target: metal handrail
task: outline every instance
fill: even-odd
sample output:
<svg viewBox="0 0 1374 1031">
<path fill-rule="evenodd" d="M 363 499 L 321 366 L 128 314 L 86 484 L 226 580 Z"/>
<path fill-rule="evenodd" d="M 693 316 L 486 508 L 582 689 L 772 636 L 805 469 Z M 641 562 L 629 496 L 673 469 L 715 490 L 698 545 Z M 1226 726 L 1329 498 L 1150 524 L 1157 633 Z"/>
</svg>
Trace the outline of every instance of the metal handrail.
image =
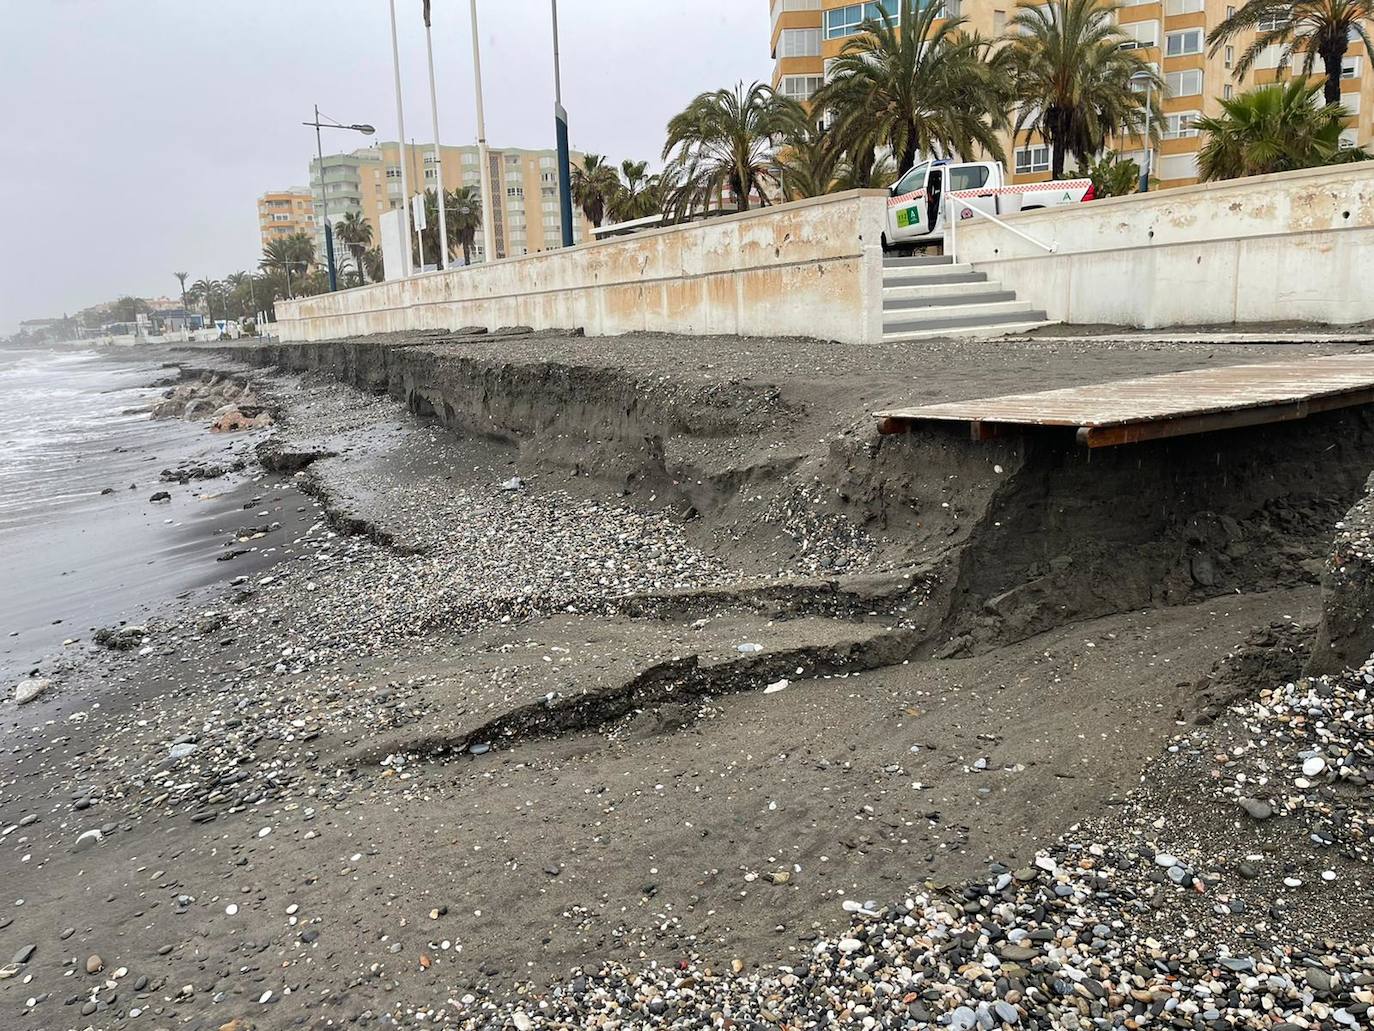
<svg viewBox="0 0 1374 1031">
<path fill-rule="evenodd" d="M 1049 253 L 1056 253 L 1057 243 L 1048 244 L 1018 229 L 992 214 L 970 204 L 962 198 L 946 193 L 944 201 L 959 203 L 976 215 L 983 217 Z M 947 213 L 949 252 L 952 259 L 957 263 L 956 228 L 959 219 L 951 217 Z"/>
</svg>

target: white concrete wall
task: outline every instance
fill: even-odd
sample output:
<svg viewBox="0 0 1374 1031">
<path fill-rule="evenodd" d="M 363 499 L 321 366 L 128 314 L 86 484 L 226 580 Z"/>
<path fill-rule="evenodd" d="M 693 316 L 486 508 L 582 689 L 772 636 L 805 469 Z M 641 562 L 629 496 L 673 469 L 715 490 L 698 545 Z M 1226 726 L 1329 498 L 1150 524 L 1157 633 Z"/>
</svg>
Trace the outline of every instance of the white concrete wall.
<svg viewBox="0 0 1374 1031">
<path fill-rule="evenodd" d="M 1184 325 L 1297 320 L 1344 324 L 1374 319 L 1374 161 L 1194 186 L 1009 216 L 1007 223 L 1058 248 L 1049 255 L 1000 226 L 983 220 L 960 222 L 954 247 L 959 261 L 971 263 L 1059 321 L 1082 324 L 1105 323 L 1150 328 Z"/>
<path fill-rule="evenodd" d="M 277 330 L 285 341 L 326 339 L 383 332 L 469 326 L 529 325 L 536 329 L 584 328 L 589 335 L 604 335 L 643 330 L 690 334 L 805 335 L 858 343 L 881 340 L 881 231 L 885 216 L 885 191 L 850 192 L 536 254 L 277 304 Z"/>
</svg>

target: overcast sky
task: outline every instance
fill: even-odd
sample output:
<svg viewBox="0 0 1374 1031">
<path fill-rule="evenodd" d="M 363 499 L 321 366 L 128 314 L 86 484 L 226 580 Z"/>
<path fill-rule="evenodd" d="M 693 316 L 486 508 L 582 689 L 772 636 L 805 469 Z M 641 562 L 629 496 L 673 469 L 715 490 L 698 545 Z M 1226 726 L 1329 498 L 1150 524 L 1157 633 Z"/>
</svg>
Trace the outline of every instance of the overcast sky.
<svg viewBox="0 0 1374 1031">
<path fill-rule="evenodd" d="M 254 266 L 260 251 L 254 200 L 267 188 L 306 184 L 315 136 L 301 125 L 317 101 L 323 113 L 344 122 L 372 122 L 383 140 L 397 137 L 387 0 L 0 0 L 0 106 L 7 152 L 0 162 L 0 195 L 7 207 L 0 256 L 0 334 L 12 332 L 20 319 L 57 316 L 120 295 L 173 296 L 176 270 L 217 277 Z M 768 0 L 560 0 L 564 95 L 575 149 L 658 161 L 666 120 L 699 91 L 769 77 Z M 489 142 L 495 146 L 553 146 L 550 0 L 478 0 Z M 467 0 L 432 0 L 442 143 L 476 141 Z M 420 0 L 398 0 L 407 136 L 429 140 L 430 119 Z M 351 150 L 368 142 L 352 133 L 334 133 L 325 149 Z"/>
</svg>

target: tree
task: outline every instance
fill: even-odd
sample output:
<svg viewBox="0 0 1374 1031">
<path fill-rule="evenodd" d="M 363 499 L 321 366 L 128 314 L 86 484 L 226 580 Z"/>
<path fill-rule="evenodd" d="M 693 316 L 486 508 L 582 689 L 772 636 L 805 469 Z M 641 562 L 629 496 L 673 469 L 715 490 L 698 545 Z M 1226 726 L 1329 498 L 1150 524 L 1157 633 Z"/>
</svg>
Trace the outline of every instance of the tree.
<svg viewBox="0 0 1374 1031">
<path fill-rule="evenodd" d="M 198 281 L 192 286 L 197 295 L 204 303 L 208 320 L 212 322 L 214 318 L 213 307 L 216 293 L 222 291 L 222 284 L 215 280 L 207 277 Z"/>
<path fill-rule="evenodd" d="M 448 206 L 447 210 L 449 231 L 452 241 L 451 246 L 456 245 L 462 249 L 464 265 L 470 265 L 477 234 L 482 225 L 482 204 L 479 188 L 471 186 L 462 186 L 448 192 Z"/>
<path fill-rule="evenodd" d="M 291 296 L 293 279 L 302 279 L 305 273 L 315 262 L 314 242 L 308 234 L 301 232 L 273 239 L 264 247 L 260 268 L 280 270 L 285 278 L 285 296 Z"/>
<path fill-rule="evenodd" d="M 369 280 L 375 283 L 384 281 L 385 277 L 383 257 L 380 247 L 374 246 L 365 251 L 361 258 Z"/>
<path fill-rule="evenodd" d="M 1008 28 L 1013 37 L 1005 53 L 1014 75 L 1015 98 L 1019 108 L 1014 131 L 1040 135 L 1052 150 L 1052 178 L 1062 178 L 1067 154 L 1073 154 L 1082 168 L 1103 148 L 1108 138 L 1124 131 L 1139 131 L 1147 119 L 1153 124 L 1143 127 L 1152 133 L 1163 123 L 1157 109 L 1145 113 L 1144 92 L 1132 86 L 1133 76 L 1139 86 L 1151 81 L 1162 96 L 1164 83 L 1136 52 L 1120 49 L 1125 37 L 1114 21 L 1115 6 L 1096 0 L 1054 0 L 1036 7 L 1023 1 Z"/>
<path fill-rule="evenodd" d="M 150 306 L 144 299 L 129 296 L 122 296 L 114 303 L 110 311 L 115 321 L 126 323 L 136 323 L 138 315 L 152 310 Z"/>
<path fill-rule="evenodd" d="M 785 135 L 796 131 L 808 117 L 801 105 L 756 81 L 746 89 L 741 81 L 733 88 L 699 94 L 687 107 L 669 121 L 663 158 L 671 157 L 672 174 L 679 180 L 670 203 L 679 216 L 708 207 L 728 190 L 733 197 L 737 211 L 749 211 L 751 193 L 757 192 L 761 205 L 768 205 L 767 184 L 779 182 L 774 152 Z"/>
<path fill-rule="evenodd" d="M 984 59 L 989 46 L 986 41 L 964 30 L 965 19 L 945 16 L 942 3 L 902 0 L 901 19 L 889 13 L 864 22 L 859 33 L 849 38 L 830 66 L 830 79 L 813 98 L 813 107 L 833 113 L 832 129 L 844 150 L 858 158 L 857 167 L 871 167 L 874 153 L 886 148 L 896 157 L 899 171 L 906 172 L 920 156 L 955 155 L 969 159 L 981 150 L 1000 159 L 1004 156 L 996 130 L 1006 124 L 1004 90 Z"/>
<path fill-rule="evenodd" d="M 360 256 L 372 243 L 373 233 L 371 224 L 360 212 L 349 211 L 334 225 L 334 235 L 347 248 L 353 259 L 354 265 L 360 276 L 362 267 Z"/>
<path fill-rule="evenodd" d="M 608 164 L 603 156 L 594 154 L 585 154 L 581 165 L 575 165 L 571 170 L 571 187 L 574 203 L 578 204 L 589 221 L 596 227 L 601 226 L 607 212 L 614 203 L 621 182 L 614 167 Z"/>
<path fill-rule="evenodd" d="M 1322 84 L 1294 79 L 1285 84 L 1271 84 L 1222 101 L 1223 114 L 1195 120 L 1193 124 L 1206 135 L 1198 156 L 1200 178 L 1207 181 L 1270 173 L 1368 157 L 1362 150 L 1340 150 L 1341 123 L 1350 113 L 1339 104 L 1314 105 Z"/>
<path fill-rule="evenodd" d="M 629 221 L 653 215 L 659 211 L 658 176 L 648 175 L 648 161 L 622 160 L 619 170 L 619 185 L 610 204 L 609 215 L 616 222 Z"/>
<path fill-rule="evenodd" d="M 785 200 L 796 200 L 824 195 L 835 189 L 843 157 L 842 152 L 834 145 L 835 137 L 822 131 L 814 124 L 808 122 L 797 131 L 789 133 L 777 157 L 780 187 Z"/>
<path fill-rule="evenodd" d="M 1319 62 L 1325 74 L 1324 97 L 1327 104 L 1339 103 L 1342 63 L 1352 38 L 1359 38 L 1368 54 L 1374 54 L 1374 47 L 1367 23 L 1374 18 L 1374 0 L 1248 0 L 1239 10 L 1216 26 L 1208 36 L 1212 55 L 1238 34 L 1255 30 L 1255 36 L 1236 61 L 1234 76 L 1238 80 L 1252 68 L 1261 54 L 1271 46 L 1279 47 L 1279 68 L 1287 68 L 1299 54 L 1301 75 L 1312 76 Z"/>
<path fill-rule="evenodd" d="M 189 276 L 189 272 L 173 272 L 174 276 L 179 280 L 184 312 L 189 312 L 186 288 L 186 281 Z"/>
<path fill-rule="evenodd" d="M 1088 168 L 1088 177 L 1092 183 L 1094 195 L 1098 197 L 1113 197 L 1126 195 L 1138 189 L 1141 171 L 1137 162 L 1116 152 L 1106 152 Z"/>
</svg>

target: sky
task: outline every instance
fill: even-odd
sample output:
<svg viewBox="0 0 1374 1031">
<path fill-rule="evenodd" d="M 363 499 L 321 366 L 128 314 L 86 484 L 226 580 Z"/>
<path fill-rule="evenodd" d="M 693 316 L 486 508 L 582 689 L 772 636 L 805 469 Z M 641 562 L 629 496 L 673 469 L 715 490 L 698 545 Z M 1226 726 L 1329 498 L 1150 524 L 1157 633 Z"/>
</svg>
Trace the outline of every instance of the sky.
<svg viewBox="0 0 1374 1031">
<path fill-rule="evenodd" d="M 307 184 L 314 133 L 302 125 L 318 102 L 322 113 L 344 123 L 372 123 L 380 140 L 397 138 L 388 0 L 0 0 L 0 110 L 7 152 L 0 160 L 0 197 L 7 206 L 0 254 L 0 336 L 14 331 L 21 319 L 54 317 L 123 295 L 175 296 L 174 270 L 218 278 L 255 265 L 260 253 L 255 198 L 267 189 Z M 573 149 L 658 162 L 666 121 L 699 92 L 770 77 L 768 0 L 561 0 L 559 8 L 564 98 Z M 553 147 L 551 0 L 478 0 L 488 143 L 494 146 Z M 431 0 L 442 144 L 476 142 L 468 0 Z M 407 135 L 422 142 L 432 135 L 420 0 L 396 0 Z M 325 141 L 326 152 L 352 150 L 371 141 L 339 131 Z"/>
</svg>

